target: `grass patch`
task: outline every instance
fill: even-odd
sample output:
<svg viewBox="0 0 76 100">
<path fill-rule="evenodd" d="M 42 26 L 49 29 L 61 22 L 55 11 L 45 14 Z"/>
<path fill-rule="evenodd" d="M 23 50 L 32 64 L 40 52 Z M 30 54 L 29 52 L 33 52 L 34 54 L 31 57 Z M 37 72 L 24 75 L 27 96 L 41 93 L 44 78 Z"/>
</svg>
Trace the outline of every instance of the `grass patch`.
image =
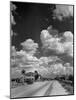
<svg viewBox="0 0 76 100">
<path fill-rule="evenodd" d="M 72 82 L 64 80 L 65 81 L 59 81 L 63 87 L 67 90 L 68 93 L 69 91 L 69 94 L 74 94 L 74 87 Z"/>
</svg>

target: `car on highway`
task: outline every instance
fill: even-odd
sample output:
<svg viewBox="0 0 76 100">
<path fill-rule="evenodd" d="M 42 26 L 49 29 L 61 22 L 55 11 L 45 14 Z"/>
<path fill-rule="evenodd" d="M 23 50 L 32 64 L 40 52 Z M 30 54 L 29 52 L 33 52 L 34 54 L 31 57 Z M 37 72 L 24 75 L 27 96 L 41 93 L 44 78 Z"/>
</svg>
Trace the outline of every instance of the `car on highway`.
<svg viewBox="0 0 76 100">
<path fill-rule="evenodd" d="M 29 72 L 25 74 L 24 77 L 24 82 L 26 82 L 28 84 L 32 84 L 35 80 L 34 73 L 33 72 Z"/>
<path fill-rule="evenodd" d="M 40 75 L 39 75 L 37 71 L 33 72 L 24 73 L 26 72 L 24 71 L 22 75 L 23 75 L 23 78 L 24 82 L 28 83 L 26 84 L 31 84 L 36 81 L 37 81 Z"/>
</svg>

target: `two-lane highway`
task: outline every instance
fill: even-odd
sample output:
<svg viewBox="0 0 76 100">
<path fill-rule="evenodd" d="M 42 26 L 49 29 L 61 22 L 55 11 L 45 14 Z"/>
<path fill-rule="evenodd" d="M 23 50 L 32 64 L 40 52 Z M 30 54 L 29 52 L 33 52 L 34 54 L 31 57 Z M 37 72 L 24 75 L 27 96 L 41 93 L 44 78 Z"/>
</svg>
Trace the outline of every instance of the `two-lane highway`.
<svg viewBox="0 0 76 100">
<path fill-rule="evenodd" d="M 56 95 L 67 95 L 68 93 L 61 85 L 58 81 L 45 81 L 43 82 L 34 82 L 33 84 L 29 85 L 25 84 L 25 86 L 19 86 L 21 87 L 11 89 L 11 98 L 22 97 L 28 97 L 41 96 L 47 96 L 51 95 L 49 96 Z"/>
</svg>

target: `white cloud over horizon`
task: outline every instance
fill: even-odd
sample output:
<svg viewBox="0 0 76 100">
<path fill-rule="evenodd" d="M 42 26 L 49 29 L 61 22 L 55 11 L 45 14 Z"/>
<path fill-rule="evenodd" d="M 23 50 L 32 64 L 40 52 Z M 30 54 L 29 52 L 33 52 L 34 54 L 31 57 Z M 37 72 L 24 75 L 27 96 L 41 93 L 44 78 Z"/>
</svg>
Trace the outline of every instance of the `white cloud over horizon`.
<svg viewBox="0 0 76 100">
<path fill-rule="evenodd" d="M 42 57 L 38 58 L 33 55 L 31 55 L 27 54 L 24 50 L 16 51 L 14 46 L 11 48 L 14 50 L 11 50 L 15 53 L 12 53 L 15 58 L 11 58 L 11 67 L 15 68 L 24 68 L 27 70 L 25 71 L 30 71 L 34 72 L 36 70 L 42 75 L 45 77 L 47 76 L 48 77 L 52 74 L 58 75 L 61 74 L 73 74 L 73 68 L 74 67 L 70 66 L 70 63 L 66 63 L 63 65 L 62 63 L 56 62 L 61 59 L 56 56 L 44 57 Z M 50 63 L 53 62 L 55 63 Z M 14 67 L 13 66 L 14 64 Z"/>
</svg>

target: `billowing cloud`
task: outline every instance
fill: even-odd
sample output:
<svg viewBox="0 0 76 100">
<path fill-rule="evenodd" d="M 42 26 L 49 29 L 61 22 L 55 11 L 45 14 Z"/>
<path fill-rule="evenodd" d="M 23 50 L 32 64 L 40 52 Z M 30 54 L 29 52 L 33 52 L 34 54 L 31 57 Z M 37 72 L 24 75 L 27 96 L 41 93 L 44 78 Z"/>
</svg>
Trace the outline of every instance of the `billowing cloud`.
<svg viewBox="0 0 76 100">
<path fill-rule="evenodd" d="M 23 67 L 26 69 L 29 69 L 29 71 L 33 70 L 31 71 L 38 70 L 40 73 L 45 74 L 45 72 L 48 72 L 48 68 L 50 63 L 53 62 L 57 62 L 55 61 L 60 60 L 57 56 L 43 57 L 38 58 L 33 55 L 31 55 L 24 50 L 16 51 L 15 47 L 13 45 L 12 50 L 12 55 L 13 57 L 11 59 L 11 66 L 14 67 L 20 67 L 18 68 Z"/>
<path fill-rule="evenodd" d="M 64 36 L 58 37 L 58 35 L 55 36 L 54 34 L 54 36 L 49 33 L 48 30 L 42 30 L 41 35 L 40 35 L 43 47 L 44 48 L 48 51 L 48 50 L 52 50 L 56 52 L 58 54 L 64 54 L 64 53 L 70 56 L 73 56 L 73 34 L 69 31 L 64 32 L 63 35 Z"/>
<path fill-rule="evenodd" d="M 11 61 L 12 65 L 16 65 L 16 67 L 27 67 L 28 65 L 31 66 L 35 64 L 36 64 L 37 60 L 37 58 L 26 53 L 25 51 L 21 50 L 22 51 L 17 51 L 15 56 L 14 53 L 12 58 L 11 56 Z"/>
<path fill-rule="evenodd" d="M 51 34 L 55 36 L 59 33 L 58 30 L 53 28 L 51 24 L 47 29 L 47 31 Z"/>
<path fill-rule="evenodd" d="M 43 77 L 51 78 L 52 76 L 52 78 L 56 76 L 57 75 L 73 75 L 73 67 L 72 66 L 70 67 L 71 66 L 66 67 L 65 65 L 67 65 L 67 63 L 64 65 L 61 63 L 54 62 L 52 65 L 51 63 L 49 67 L 44 67 L 44 64 L 43 66 L 39 66 L 38 69 L 38 70 L 41 74 Z M 70 64 L 69 63 L 69 65 L 70 65 Z M 43 70 L 42 71 L 42 69 L 43 69 Z"/>
<path fill-rule="evenodd" d="M 32 39 L 28 39 L 20 44 L 22 45 L 24 51 L 25 51 L 31 55 L 34 55 L 36 53 L 38 46 L 37 42 L 36 44 Z"/>
<path fill-rule="evenodd" d="M 59 54 L 57 55 L 49 55 L 49 57 L 43 56 L 42 56 L 39 58 L 38 58 L 34 55 L 37 53 L 38 47 L 38 43 L 35 43 L 34 40 L 30 39 L 28 39 L 21 43 L 22 49 L 19 51 L 16 50 L 15 46 L 12 46 L 11 51 L 11 64 L 12 68 L 25 68 L 27 72 L 28 71 L 32 71 L 37 70 L 41 75 L 46 76 L 51 76 L 53 74 L 57 75 L 64 74 L 73 74 L 73 66 L 69 63 L 68 62 L 64 64 L 63 63 L 59 55 L 62 54 L 69 56 L 71 56 L 68 58 L 72 58 L 73 56 L 73 34 L 69 31 L 64 32 L 61 36 L 58 36 L 58 32 L 57 30 L 52 28 L 52 25 L 50 26 L 45 30 L 42 30 L 41 33 L 40 37 L 41 39 L 43 49 L 43 53 L 45 51 L 49 52 L 47 51 L 53 51 L 57 54 Z M 58 19 L 61 20 L 64 18 L 66 18 L 70 16 L 72 17 L 73 15 L 73 6 L 60 5 L 56 5 L 56 9 L 54 11 L 54 15 L 53 17 Z M 14 12 L 15 11 L 17 7 L 12 3 L 11 3 L 11 24 L 13 25 L 17 24 L 16 23 L 14 19 L 13 13 L 12 12 Z M 15 35 L 15 34 L 11 29 L 11 36 Z M 65 60 L 65 57 L 64 58 Z M 17 70 L 18 72 L 18 69 Z"/>
<path fill-rule="evenodd" d="M 66 31 L 65 33 L 64 31 L 63 38 L 64 38 L 66 42 L 73 42 L 73 35 L 70 31 Z"/>
<path fill-rule="evenodd" d="M 66 63 L 63 65 L 62 63 L 58 63 L 56 62 L 52 64 L 51 64 L 49 68 L 48 69 L 48 73 L 49 75 L 53 74 L 58 75 L 67 75 L 65 74 L 71 75 L 69 74 L 73 75 L 73 66 L 70 65 L 70 63 Z"/>
<path fill-rule="evenodd" d="M 45 55 L 44 57 L 42 56 L 39 58 L 37 58 L 34 54 L 37 52 L 38 46 L 37 42 L 36 44 L 32 39 L 28 39 L 26 40 L 25 41 L 21 43 L 22 47 L 23 48 L 19 51 L 16 50 L 15 46 L 12 46 L 11 51 L 11 64 L 12 68 L 25 68 L 27 72 L 28 71 L 33 71 L 37 70 L 39 73 L 45 77 L 50 77 L 52 75 L 57 75 L 66 74 L 64 75 L 69 74 L 73 74 L 73 66 L 70 65 L 70 63 L 67 63 L 63 64 L 62 60 L 57 56 L 53 56 L 55 55 L 47 57 Z M 73 37 L 73 36 L 71 32 L 68 31 L 64 32 L 62 36 L 58 37 L 58 35 L 52 35 L 47 31 L 49 30 L 44 30 L 41 32 L 41 36 L 42 44 L 45 51 L 45 49 L 48 50 L 52 50 L 56 52 L 58 54 L 63 54 L 65 53 L 70 56 L 74 56 L 72 54 L 73 47 L 72 49 Z"/>
<path fill-rule="evenodd" d="M 71 5 L 58 5 L 57 3 L 56 8 L 53 12 L 54 14 L 53 18 L 57 19 L 56 18 L 59 20 L 62 20 L 64 18 L 73 17 L 73 6 Z"/>
<path fill-rule="evenodd" d="M 57 75 L 58 74 L 63 74 L 63 73 L 65 69 L 61 63 L 55 63 L 49 66 L 51 67 L 49 68 L 50 72 Z"/>
<path fill-rule="evenodd" d="M 61 61 L 61 59 L 56 56 L 50 56 L 48 57 L 40 57 L 39 62 L 40 60 L 40 65 L 42 65 L 46 67 L 49 67 L 49 65 L 56 62 Z"/>
<path fill-rule="evenodd" d="M 38 66 L 38 61 L 37 57 L 34 56 L 35 52 L 36 54 L 36 48 L 37 50 L 38 46 L 36 43 L 35 44 L 33 40 L 29 39 L 24 42 L 20 44 L 23 46 L 23 49 L 19 51 L 16 51 L 15 46 L 12 46 L 12 48 L 11 52 L 12 50 L 11 55 L 11 60 L 12 66 L 15 65 L 17 66 L 15 67 L 26 67 L 26 65 L 30 65 L 28 66 L 32 65 L 30 66 L 36 66 L 34 65 Z"/>
<path fill-rule="evenodd" d="M 25 71 L 30 71 L 34 72 L 36 69 L 42 76 L 50 78 L 49 77 L 52 75 L 59 75 L 66 74 L 64 75 L 69 74 L 67 75 L 72 74 L 73 74 L 73 67 L 69 64 L 71 63 L 65 63 L 64 65 L 61 63 L 57 61 L 61 61 L 61 59 L 56 56 L 42 57 L 38 58 L 33 55 L 28 54 L 27 52 L 23 50 L 17 51 L 16 50 L 14 46 L 12 48 L 12 56 L 14 57 L 11 57 L 11 64 L 12 68 L 17 68 L 18 71 L 18 68 L 24 68 L 27 70 Z"/>
<path fill-rule="evenodd" d="M 47 30 L 42 30 L 41 32 L 40 39 L 41 37 L 41 41 L 44 47 L 45 46 L 47 45 L 47 42 L 46 44 L 47 40 L 52 38 L 52 34 L 51 36 Z"/>
</svg>

